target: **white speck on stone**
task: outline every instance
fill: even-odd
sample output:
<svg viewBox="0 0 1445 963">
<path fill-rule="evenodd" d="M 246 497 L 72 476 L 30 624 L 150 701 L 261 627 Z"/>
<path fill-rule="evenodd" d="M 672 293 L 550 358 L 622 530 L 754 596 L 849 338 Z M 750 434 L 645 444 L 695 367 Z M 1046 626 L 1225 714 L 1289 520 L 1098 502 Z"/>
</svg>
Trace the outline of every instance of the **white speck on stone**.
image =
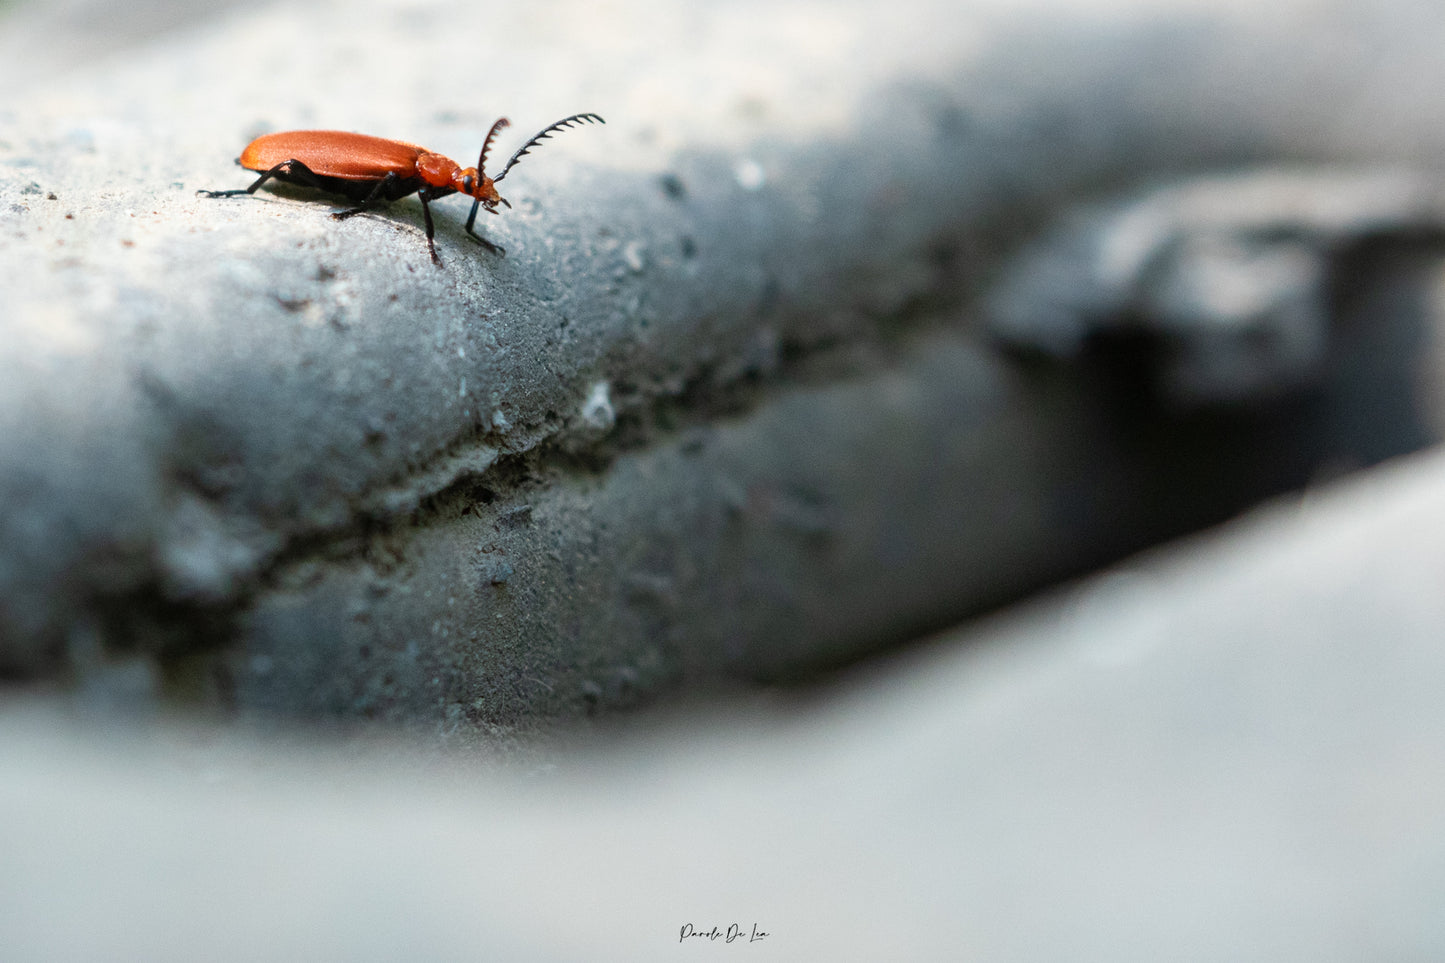
<svg viewBox="0 0 1445 963">
<path fill-rule="evenodd" d="M 231 596 L 239 580 L 252 571 L 258 562 L 261 550 L 240 536 L 232 523 L 206 501 L 198 497 L 182 496 L 173 509 L 162 544 L 160 558 L 165 585 L 170 597 L 208 601 L 222 600 Z"/>
<path fill-rule="evenodd" d="M 464 347 L 458 345 L 457 350 L 457 354 L 458 358 L 465 359 L 465 352 Z"/>
<path fill-rule="evenodd" d="M 764 170 L 758 162 L 750 158 L 744 158 L 737 163 L 734 169 L 734 176 L 739 186 L 745 190 L 756 191 L 763 187 L 766 182 L 766 175 Z"/>
<path fill-rule="evenodd" d="M 491 418 L 491 423 L 494 430 L 500 432 L 504 432 L 510 429 L 511 425 L 509 420 L 500 408 L 493 411 Z"/>
<path fill-rule="evenodd" d="M 606 381 L 599 381 L 593 385 L 588 396 L 582 406 L 580 414 L 584 423 L 600 432 L 606 433 L 615 425 L 616 417 L 615 411 L 610 399 L 610 384 Z"/>
<path fill-rule="evenodd" d="M 639 273 L 644 269 L 646 262 L 644 257 L 645 245 L 640 241 L 634 240 L 627 243 L 623 250 L 623 258 L 629 269 L 635 273 Z"/>
</svg>

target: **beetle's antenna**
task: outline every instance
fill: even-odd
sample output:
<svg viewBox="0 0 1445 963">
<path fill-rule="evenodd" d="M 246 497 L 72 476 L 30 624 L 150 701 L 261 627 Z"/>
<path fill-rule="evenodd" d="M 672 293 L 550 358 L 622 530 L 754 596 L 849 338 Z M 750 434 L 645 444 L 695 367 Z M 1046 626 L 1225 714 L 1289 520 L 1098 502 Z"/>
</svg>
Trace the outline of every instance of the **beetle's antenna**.
<svg viewBox="0 0 1445 963">
<path fill-rule="evenodd" d="M 488 152 L 497 134 L 504 128 L 510 126 L 510 121 L 503 116 L 495 122 L 485 139 L 480 152 L 477 170 L 479 176 L 485 176 L 485 164 Z"/>
<path fill-rule="evenodd" d="M 484 140 L 480 153 L 477 168 L 478 180 L 485 180 L 485 165 L 488 152 L 497 134 L 504 128 L 510 125 L 510 121 L 503 116 L 495 122 Z M 473 205 L 467 221 L 467 229 L 470 231 L 480 205 L 480 197 L 474 197 Z"/>
<path fill-rule="evenodd" d="M 593 113 L 580 113 L 563 119 L 548 126 L 534 136 L 512 155 L 500 174 L 493 178 L 493 184 L 500 182 L 515 164 L 534 147 L 555 132 L 565 129 L 575 124 L 590 122 L 605 123 L 602 117 Z"/>
</svg>

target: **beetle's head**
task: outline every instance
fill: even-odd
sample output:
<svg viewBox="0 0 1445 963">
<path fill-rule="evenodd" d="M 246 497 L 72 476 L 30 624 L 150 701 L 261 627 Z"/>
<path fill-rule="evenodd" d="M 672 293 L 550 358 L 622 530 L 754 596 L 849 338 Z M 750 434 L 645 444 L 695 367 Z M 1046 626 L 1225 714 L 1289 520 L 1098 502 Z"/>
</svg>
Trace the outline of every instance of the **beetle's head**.
<svg viewBox="0 0 1445 963">
<path fill-rule="evenodd" d="M 465 168 L 457 171 L 453 178 L 451 186 L 461 193 L 472 197 L 490 212 L 495 213 L 498 204 L 511 206 L 496 190 L 493 179 L 484 175 L 477 168 Z"/>
</svg>

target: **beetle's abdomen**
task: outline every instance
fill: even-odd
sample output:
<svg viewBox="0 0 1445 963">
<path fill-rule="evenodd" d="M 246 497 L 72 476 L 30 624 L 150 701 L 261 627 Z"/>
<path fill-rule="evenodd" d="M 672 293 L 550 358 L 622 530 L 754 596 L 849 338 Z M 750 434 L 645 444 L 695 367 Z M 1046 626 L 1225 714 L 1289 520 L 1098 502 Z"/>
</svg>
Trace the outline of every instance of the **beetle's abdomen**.
<svg viewBox="0 0 1445 963">
<path fill-rule="evenodd" d="M 380 180 L 391 172 L 402 178 L 414 178 L 417 158 L 426 152 L 424 148 L 404 142 L 339 131 L 289 131 L 259 136 L 245 148 L 239 159 L 241 166 L 261 173 L 287 160 L 299 160 L 317 176 L 358 181 Z"/>
</svg>

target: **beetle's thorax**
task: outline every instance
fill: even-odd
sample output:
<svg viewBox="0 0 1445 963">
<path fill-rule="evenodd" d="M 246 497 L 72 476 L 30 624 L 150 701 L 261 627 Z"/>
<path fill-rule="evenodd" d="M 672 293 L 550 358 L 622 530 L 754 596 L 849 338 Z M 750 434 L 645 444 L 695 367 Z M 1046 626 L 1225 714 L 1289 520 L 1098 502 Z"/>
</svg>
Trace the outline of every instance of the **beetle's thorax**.
<svg viewBox="0 0 1445 963">
<path fill-rule="evenodd" d="M 456 162 L 440 154 L 425 152 L 417 157 L 415 164 L 417 175 L 431 187 L 451 187 L 461 171 Z"/>
</svg>

